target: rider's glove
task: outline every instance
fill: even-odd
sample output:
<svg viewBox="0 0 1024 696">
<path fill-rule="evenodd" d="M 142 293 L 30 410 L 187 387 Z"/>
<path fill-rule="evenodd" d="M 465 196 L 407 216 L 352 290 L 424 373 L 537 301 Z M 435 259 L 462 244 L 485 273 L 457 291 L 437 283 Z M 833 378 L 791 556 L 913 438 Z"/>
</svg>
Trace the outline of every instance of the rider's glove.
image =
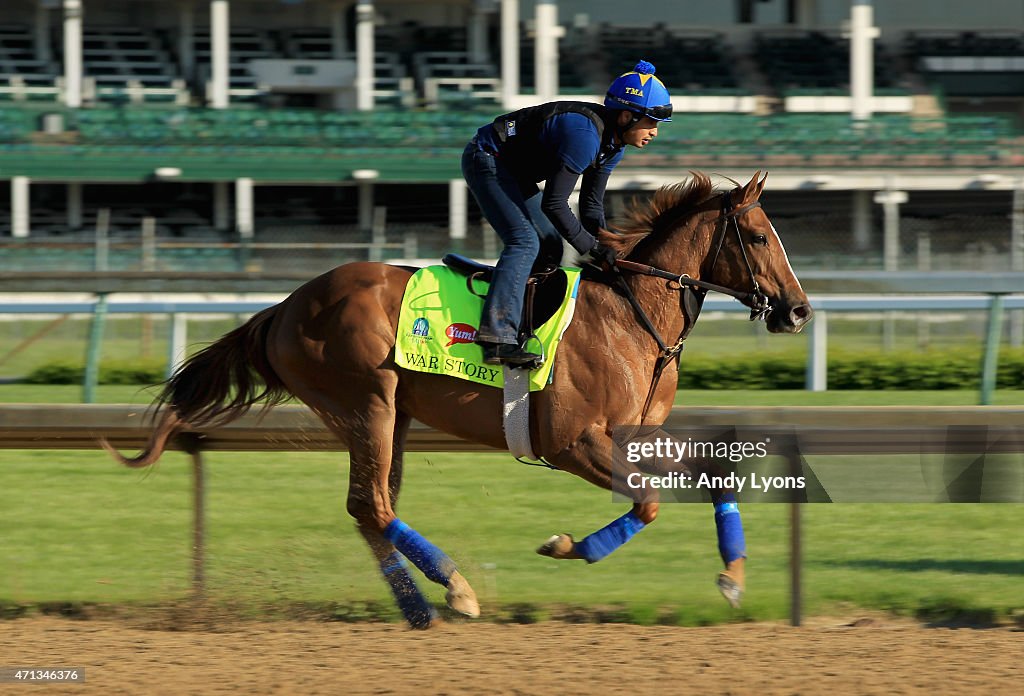
<svg viewBox="0 0 1024 696">
<path fill-rule="evenodd" d="M 598 243 L 585 255 L 580 260 L 581 265 L 588 263 L 592 264 L 606 271 L 611 270 L 615 263 L 618 254 L 611 248 Z"/>
</svg>

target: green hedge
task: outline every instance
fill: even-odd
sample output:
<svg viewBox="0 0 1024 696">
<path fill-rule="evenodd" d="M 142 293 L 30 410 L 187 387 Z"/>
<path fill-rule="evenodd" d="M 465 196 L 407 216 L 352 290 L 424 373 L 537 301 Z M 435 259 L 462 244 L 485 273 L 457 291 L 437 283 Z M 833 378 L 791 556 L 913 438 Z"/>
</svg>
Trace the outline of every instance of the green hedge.
<svg viewBox="0 0 1024 696">
<path fill-rule="evenodd" d="M 886 390 L 910 389 L 919 390 L 974 389 L 979 388 L 981 357 L 976 351 L 928 351 L 912 353 L 831 354 L 828 359 L 828 388 L 839 390 L 877 389 Z M 682 389 L 803 389 L 805 382 L 805 354 L 740 354 L 725 356 L 695 356 L 684 352 L 678 383 Z M 136 385 L 158 383 L 164 380 L 165 362 L 149 360 L 137 362 L 105 362 L 100 366 L 99 383 L 104 384 Z M 59 362 L 41 366 L 32 371 L 24 381 L 36 384 L 81 384 L 85 368 L 77 363 Z M 1004 349 L 1000 353 L 996 387 L 1019 389 L 1024 388 L 1024 349 Z"/>
<path fill-rule="evenodd" d="M 99 384 L 126 385 L 154 384 L 165 380 L 166 362 L 158 360 L 145 360 L 137 362 L 117 362 L 113 361 L 100 363 Z M 55 362 L 36 367 L 23 381 L 32 384 L 81 384 L 84 380 L 85 367 L 81 364 L 69 362 Z"/>
<path fill-rule="evenodd" d="M 980 387 L 981 355 L 975 351 L 934 351 L 912 353 L 830 354 L 828 358 L 828 388 L 839 390 L 873 389 L 888 390 L 909 389 L 918 390 L 973 389 Z M 684 352 L 678 384 L 683 389 L 801 389 L 805 383 L 806 358 L 804 354 L 789 355 L 781 354 L 773 355 L 689 356 Z M 1024 388 L 1024 349 L 1004 349 L 1000 352 L 997 379 L 997 388 Z"/>
</svg>

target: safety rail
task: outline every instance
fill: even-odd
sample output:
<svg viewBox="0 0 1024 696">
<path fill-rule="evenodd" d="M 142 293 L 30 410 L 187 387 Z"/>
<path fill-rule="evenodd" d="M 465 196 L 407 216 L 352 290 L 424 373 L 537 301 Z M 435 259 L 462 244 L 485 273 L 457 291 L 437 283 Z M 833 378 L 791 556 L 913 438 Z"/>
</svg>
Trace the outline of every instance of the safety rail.
<svg viewBox="0 0 1024 696">
<path fill-rule="evenodd" d="M 827 387 L 828 318 L 831 313 L 880 313 L 934 311 L 984 311 L 989 316 L 983 352 L 979 404 L 990 404 L 995 387 L 998 363 L 998 353 L 1005 311 L 1024 309 L 1024 294 L 1010 294 L 1001 286 L 987 294 L 913 295 L 811 295 L 810 300 L 816 314 L 807 331 L 808 355 L 804 388 L 813 391 L 825 391 Z M 169 314 L 171 319 L 168 361 L 168 374 L 184 358 L 187 341 L 187 314 L 246 314 L 258 312 L 273 303 L 266 300 L 248 301 L 111 301 L 107 293 L 101 292 L 95 301 L 38 301 L 0 302 L 0 314 L 90 314 L 94 317 L 89 346 L 87 350 L 83 401 L 93 402 L 99 369 L 100 345 L 105 317 L 109 314 Z M 711 293 L 703 305 L 703 312 L 746 313 L 748 309 L 731 298 Z"/>
<path fill-rule="evenodd" d="M 800 431 L 800 451 L 813 454 L 846 453 L 851 429 L 855 429 L 858 442 L 871 444 L 872 453 L 913 454 L 915 445 L 907 440 L 906 432 L 931 433 L 938 442 L 950 428 L 977 428 L 982 434 L 992 427 L 1012 434 L 1000 440 L 1000 452 L 1024 453 L 1024 407 L 957 407 L 706 407 L 696 409 L 673 407 L 664 429 L 677 432 L 684 428 L 753 427 Z M 204 591 L 206 498 L 203 451 L 343 451 L 345 446 L 306 407 L 285 405 L 263 414 L 251 413 L 230 424 L 205 431 L 186 431 L 169 441 L 168 449 L 188 452 L 192 460 L 192 591 L 198 595 Z M 145 408 L 125 405 L 68 405 L 0 404 L 0 449 L 39 450 L 68 449 L 96 449 L 101 436 L 119 449 L 130 450 L 143 447 L 151 430 Z M 802 620 L 802 548 L 801 501 L 790 499 L 790 622 L 797 627 Z M 414 421 L 405 443 L 408 451 L 452 451 L 497 452 L 493 448 L 459 439 Z"/>
</svg>

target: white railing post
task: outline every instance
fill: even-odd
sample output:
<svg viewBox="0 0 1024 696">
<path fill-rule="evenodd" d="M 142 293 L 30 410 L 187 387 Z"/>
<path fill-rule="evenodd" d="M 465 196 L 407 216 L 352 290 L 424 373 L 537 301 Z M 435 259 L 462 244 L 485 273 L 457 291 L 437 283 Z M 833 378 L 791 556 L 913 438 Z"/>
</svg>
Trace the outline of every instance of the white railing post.
<svg viewBox="0 0 1024 696">
<path fill-rule="evenodd" d="M 827 313 L 823 310 L 817 310 L 810 324 L 811 330 L 808 341 L 808 352 L 805 388 L 811 391 L 827 391 Z"/>
</svg>

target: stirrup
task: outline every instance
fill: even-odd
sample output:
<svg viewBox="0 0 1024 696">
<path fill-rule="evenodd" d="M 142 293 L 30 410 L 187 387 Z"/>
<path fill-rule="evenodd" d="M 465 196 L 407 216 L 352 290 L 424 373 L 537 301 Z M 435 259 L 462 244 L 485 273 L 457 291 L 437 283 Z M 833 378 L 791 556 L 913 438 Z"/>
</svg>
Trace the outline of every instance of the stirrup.
<svg viewBox="0 0 1024 696">
<path fill-rule="evenodd" d="M 492 343 L 485 343 L 483 347 L 484 353 L 484 362 L 488 364 L 500 364 L 512 367 L 523 367 L 532 366 L 543 360 L 543 355 L 530 352 L 516 344 Z"/>
</svg>

